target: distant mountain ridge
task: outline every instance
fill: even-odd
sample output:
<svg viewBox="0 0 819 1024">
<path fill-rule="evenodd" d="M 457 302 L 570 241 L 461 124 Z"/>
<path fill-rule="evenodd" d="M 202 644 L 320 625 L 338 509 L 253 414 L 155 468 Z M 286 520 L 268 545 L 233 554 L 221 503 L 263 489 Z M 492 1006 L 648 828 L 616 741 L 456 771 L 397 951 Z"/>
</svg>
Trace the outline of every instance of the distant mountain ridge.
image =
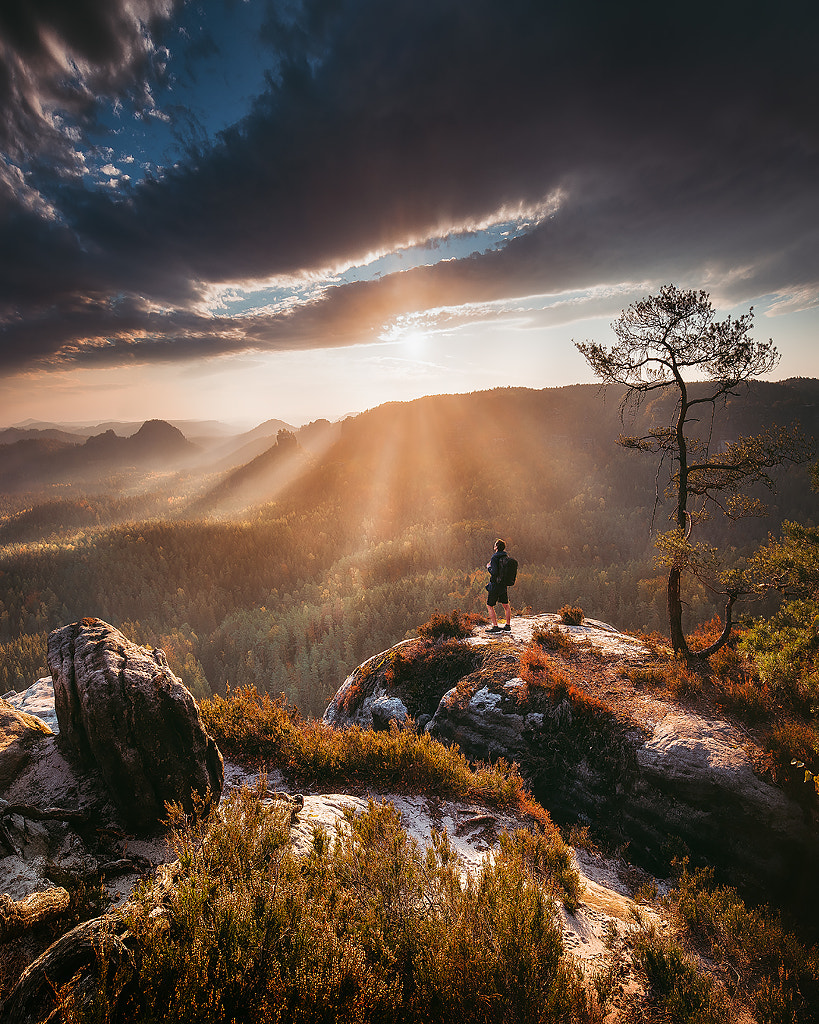
<svg viewBox="0 0 819 1024">
<path fill-rule="evenodd" d="M 22 440 L 56 440 L 72 444 L 82 443 L 84 439 L 81 435 L 72 433 L 55 427 L 41 428 L 10 427 L 0 430 L 0 445 L 12 444 Z"/>
<path fill-rule="evenodd" d="M 109 430 L 81 441 L 77 439 L 70 442 L 42 437 L 20 440 L 0 446 L 0 474 L 3 492 L 8 493 L 23 489 L 93 476 L 104 470 L 154 462 L 160 466 L 192 460 L 199 451 L 177 428 L 162 420 L 147 420 L 131 437 L 123 438 Z"/>
</svg>

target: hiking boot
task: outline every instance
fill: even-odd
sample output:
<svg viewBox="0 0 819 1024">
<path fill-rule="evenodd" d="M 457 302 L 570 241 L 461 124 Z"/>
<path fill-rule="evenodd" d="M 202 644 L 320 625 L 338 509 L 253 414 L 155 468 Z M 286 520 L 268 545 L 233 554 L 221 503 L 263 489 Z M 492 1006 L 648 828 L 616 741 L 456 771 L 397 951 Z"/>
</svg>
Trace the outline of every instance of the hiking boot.
<svg viewBox="0 0 819 1024">
<path fill-rule="evenodd" d="M 500 627 L 501 631 L 510 632 L 511 632 L 511 626 L 508 622 L 502 627 Z"/>
<path fill-rule="evenodd" d="M 497 625 L 492 626 L 485 629 L 485 633 L 490 634 L 501 632 L 502 628 Z"/>
</svg>

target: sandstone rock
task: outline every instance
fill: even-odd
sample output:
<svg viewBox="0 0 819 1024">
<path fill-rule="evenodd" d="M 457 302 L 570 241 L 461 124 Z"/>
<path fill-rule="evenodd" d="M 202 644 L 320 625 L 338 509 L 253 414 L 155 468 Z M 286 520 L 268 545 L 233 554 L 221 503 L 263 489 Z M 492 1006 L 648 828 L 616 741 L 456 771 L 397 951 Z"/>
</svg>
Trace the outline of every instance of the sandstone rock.
<svg viewBox="0 0 819 1024">
<path fill-rule="evenodd" d="M 39 719 L 17 709 L 4 699 L 0 697 L 0 792 L 5 794 L 14 779 L 23 769 L 31 757 L 33 751 L 48 737 L 52 735 L 51 730 Z"/>
<path fill-rule="evenodd" d="M 357 725 L 366 728 L 373 728 L 373 705 L 384 698 L 389 699 L 392 695 L 387 691 L 382 672 L 392 652 L 414 641 L 408 640 L 401 642 L 388 650 L 367 660 L 350 673 L 331 701 L 324 714 L 324 722 L 342 727 Z"/>
<path fill-rule="evenodd" d="M 766 759 L 751 737 L 728 722 L 694 714 L 664 700 L 635 692 L 621 668 L 615 709 L 603 702 L 576 703 L 538 687 L 529 687 L 516 676 L 513 657 L 508 677 L 478 673 L 441 695 L 434 715 L 424 730 L 446 744 L 456 743 L 470 759 L 516 761 L 534 794 L 560 824 L 589 823 L 613 848 L 627 843 L 631 859 L 656 875 L 667 872 L 670 854 L 689 855 L 694 865 L 711 863 L 721 881 L 739 886 L 751 899 L 778 900 L 787 905 L 817 903 L 813 866 L 819 857 L 819 835 L 805 808 L 756 767 Z M 353 720 L 364 726 L 373 722 L 373 710 L 386 693 L 381 666 L 389 664 L 389 650 L 369 663 L 366 673 L 352 673 L 329 707 L 325 719 L 340 727 Z M 622 666 L 648 654 L 644 646 L 597 622 L 590 627 L 560 628 L 563 635 L 579 643 L 592 641 L 599 664 L 608 657 Z M 552 624 L 546 616 L 513 620 L 511 643 L 529 639 L 534 623 Z M 498 643 L 479 634 L 473 644 Z M 600 672 L 591 664 L 583 672 Z"/>
<path fill-rule="evenodd" d="M 26 690 L 18 693 L 12 691 L 5 699 L 20 711 L 40 719 L 56 734 L 59 730 L 54 704 L 53 684 L 50 675 L 37 680 L 33 685 Z"/>
<path fill-rule="evenodd" d="M 409 714 L 405 705 L 399 698 L 384 696 L 374 701 L 371 706 L 372 728 L 376 731 L 388 731 L 392 722 L 396 723 L 399 728 L 404 727 L 409 719 Z"/>
<path fill-rule="evenodd" d="M 125 819 L 134 828 L 151 828 L 165 816 L 165 802 L 180 802 L 189 812 L 193 809 L 192 790 L 218 801 L 223 785 L 223 761 L 214 741 L 204 730 L 195 699 L 168 667 L 162 651 L 149 651 L 130 642 L 117 629 L 98 619 L 88 619 L 52 631 L 48 641 L 48 662 L 54 684 L 54 699 L 63 743 L 86 768 L 98 770 Z"/>
</svg>

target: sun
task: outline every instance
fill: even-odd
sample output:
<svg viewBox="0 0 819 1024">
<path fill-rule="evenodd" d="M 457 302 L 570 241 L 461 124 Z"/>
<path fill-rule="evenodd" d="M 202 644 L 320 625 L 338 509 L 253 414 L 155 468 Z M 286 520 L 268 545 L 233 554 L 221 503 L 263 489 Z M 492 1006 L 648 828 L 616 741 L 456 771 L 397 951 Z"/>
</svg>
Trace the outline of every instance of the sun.
<svg viewBox="0 0 819 1024">
<path fill-rule="evenodd" d="M 412 327 L 403 334 L 401 340 L 401 344 L 404 351 L 409 358 L 420 359 L 426 356 L 429 338 L 426 332 L 417 327 Z"/>
</svg>

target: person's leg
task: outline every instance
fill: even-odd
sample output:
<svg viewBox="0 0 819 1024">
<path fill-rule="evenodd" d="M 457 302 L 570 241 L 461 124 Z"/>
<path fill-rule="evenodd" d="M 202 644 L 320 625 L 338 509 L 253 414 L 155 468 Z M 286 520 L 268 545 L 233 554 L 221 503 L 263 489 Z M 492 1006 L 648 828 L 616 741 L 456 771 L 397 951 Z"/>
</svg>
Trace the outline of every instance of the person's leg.
<svg viewBox="0 0 819 1024">
<path fill-rule="evenodd" d="M 506 624 L 511 628 L 511 608 L 510 603 L 505 603 L 503 606 L 506 619 Z"/>
<path fill-rule="evenodd" d="M 492 625 L 496 627 L 498 626 L 498 622 L 495 607 L 496 606 L 487 604 L 487 608 Z"/>
</svg>

